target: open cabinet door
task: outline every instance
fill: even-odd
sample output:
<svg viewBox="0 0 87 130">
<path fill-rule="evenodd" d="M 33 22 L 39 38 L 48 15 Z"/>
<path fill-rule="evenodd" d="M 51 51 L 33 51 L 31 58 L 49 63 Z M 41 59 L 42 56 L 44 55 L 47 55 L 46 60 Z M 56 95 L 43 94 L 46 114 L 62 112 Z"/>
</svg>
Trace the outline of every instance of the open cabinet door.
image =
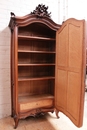
<svg viewBox="0 0 87 130">
<path fill-rule="evenodd" d="M 60 111 L 64 113 L 67 117 L 69 117 L 72 121 L 77 127 L 81 127 L 83 122 L 83 117 L 84 103 L 85 81 L 85 51 L 84 32 L 84 25 L 85 21 L 83 20 L 78 20 L 71 18 L 64 22 L 60 29 L 57 31 L 56 36 L 56 69 L 55 74 L 56 72 L 55 89 L 55 107 L 58 112 Z"/>
</svg>

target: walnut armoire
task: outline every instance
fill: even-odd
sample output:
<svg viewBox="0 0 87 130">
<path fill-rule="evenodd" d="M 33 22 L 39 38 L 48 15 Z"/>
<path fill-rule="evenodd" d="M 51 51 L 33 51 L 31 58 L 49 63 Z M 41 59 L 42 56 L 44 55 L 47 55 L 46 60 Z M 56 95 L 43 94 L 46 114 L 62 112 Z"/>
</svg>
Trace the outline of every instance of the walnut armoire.
<svg viewBox="0 0 87 130">
<path fill-rule="evenodd" d="M 61 112 L 65 114 L 77 127 L 81 127 L 83 122 L 84 99 L 85 85 L 85 35 L 84 31 L 85 27 L 85 20 L 77 20 L 73 18 L 67 19 L 62 25 L 56 24 L 50 17 L 50 13 L 46 10 L 49 8 L 44 5 L 38 5 L 34 11 L 27 15 L 22 17 L 18 17 L 13 13 L 11 13 L 11 17 L 9 25 L 11 32 L 11 87 L 12 109 L 12 116 L 15 122 L 15 128 L 17 127 L 19 119 L 25 118 L 29 116 L 35 116 L 49 112 L 55 112 L 58 119 L 58 113 Z"/>
</svg>

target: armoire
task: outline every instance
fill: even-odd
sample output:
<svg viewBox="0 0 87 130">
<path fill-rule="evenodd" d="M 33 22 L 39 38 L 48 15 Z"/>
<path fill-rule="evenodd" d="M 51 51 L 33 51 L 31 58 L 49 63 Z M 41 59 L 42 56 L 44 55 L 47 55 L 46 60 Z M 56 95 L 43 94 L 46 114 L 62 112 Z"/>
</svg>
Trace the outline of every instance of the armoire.
<svg viewBox="0 0 87 130">
<path fill-rule="evenodd" d="M 83 123 L 84 105 L 85 83 L 85 75 L 86 69 L 85 71 L 86 66 L 85 59 L 86 59 L 85 54 L 86 51 L 85 46 L 85 20 L 79 20 L 72 18 L 68 19 L 61 24 L 63 25 L 56 24 L 51 18 L 48 9 L 45 5 L 39 4 L 33 12 L 25 16 L 20 17 L 11 12 L 11 18 L 9 23 L 9 27 L 11 31 L 11 96 L 12 116 L 15 122 L 15 128 L 17 128 L 19 119 L 25 118 L 29 116 L 35 116 L 49 112 L 55 112 L 58 119 L 58 113 L 61 112 L 67 116 L 77 127 L 81 127 Z"/>
</svg>

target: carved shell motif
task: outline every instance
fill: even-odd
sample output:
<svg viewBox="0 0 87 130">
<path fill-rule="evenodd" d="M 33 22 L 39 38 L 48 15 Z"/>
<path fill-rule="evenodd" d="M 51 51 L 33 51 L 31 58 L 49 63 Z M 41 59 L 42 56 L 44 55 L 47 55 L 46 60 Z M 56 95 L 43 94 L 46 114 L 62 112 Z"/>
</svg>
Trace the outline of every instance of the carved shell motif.
<svg viewBox="0 0 87 130">
<path fill-rule="evenodd" d="M 38 17 L 42 17 L 47 16 L 45 17 L 50 17 L 51 11 L 49 14 L 47 10 L 48 10 L 48 6 L 46 7 L 45 5 L 41 4 L 39 4 L 33 12 L 30 13 L 33 14 L 34 14 L 38 16 Z"/>
</svg>

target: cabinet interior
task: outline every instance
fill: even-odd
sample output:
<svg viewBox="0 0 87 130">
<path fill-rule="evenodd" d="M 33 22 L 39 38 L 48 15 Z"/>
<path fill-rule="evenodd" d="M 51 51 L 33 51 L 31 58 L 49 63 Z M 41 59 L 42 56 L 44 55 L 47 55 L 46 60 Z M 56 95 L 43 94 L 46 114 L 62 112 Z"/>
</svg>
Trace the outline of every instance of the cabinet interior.
<svg viewBox="0 0 87 130">
<path fill-rule="evenodd" d="M 18 28 L 18 92 L 19 102 L 25 101 L 26 99 L 26 102 L 30 100 L 27 99 L 35 99 L 35 100 L 39 98 L 47 98 L 51 97 L 52 98 L 54 97 L 55 83 L 55 57 L 56 53 L 55 48 L 56 44 L 55 40 L 56 32 L 47 26 L 42 23 L 33 23 L 29 25 L 21 27 Z"/>
</svg>

